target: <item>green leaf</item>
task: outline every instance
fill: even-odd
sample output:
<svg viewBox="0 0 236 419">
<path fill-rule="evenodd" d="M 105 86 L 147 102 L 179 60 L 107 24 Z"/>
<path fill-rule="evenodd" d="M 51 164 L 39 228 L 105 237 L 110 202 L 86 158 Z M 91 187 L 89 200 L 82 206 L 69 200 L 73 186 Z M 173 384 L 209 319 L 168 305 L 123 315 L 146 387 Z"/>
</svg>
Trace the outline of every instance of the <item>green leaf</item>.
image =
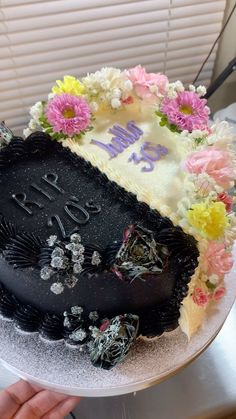
<svg viewBox="0 0 236 419">
<path fill-rule="evenodd" d="M 169 127 L 169 128 L 171 131 L 172 132 L 177 132 L 177 128 L 174 124 L 170 124 Z"/>
<path fill-rule="evenodd" d="M 159 122 L 160 127 L 161 126 L 162 127 L 166 125 L 166 122 L 162 120 Z"/>
<path fill-rule="evenodd" d="M 160 117 L 162 118 L 163 117 L 163 113 L 162 113 L 159 111 L 155 111 L 155 114 Z"/>
</svg>

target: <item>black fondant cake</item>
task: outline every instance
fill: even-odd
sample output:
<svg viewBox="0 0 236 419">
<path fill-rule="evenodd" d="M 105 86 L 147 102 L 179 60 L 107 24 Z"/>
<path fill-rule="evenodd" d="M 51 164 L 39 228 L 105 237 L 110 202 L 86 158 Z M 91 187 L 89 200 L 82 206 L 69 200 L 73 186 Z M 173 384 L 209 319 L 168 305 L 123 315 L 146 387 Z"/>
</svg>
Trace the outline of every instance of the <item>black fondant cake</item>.
<svg viewBox="0 0 236 419">
<path fill-rule="evenodd" d="M 136 200 L 135 196 L 108 180 L 105 175 L 85 161 L 49 138 L 45 133 L 34 133 L 26 140 L 14 138 L 9 146 L 1 151 L 0 192 L 1 221 L 0 228 L 0 279 L 2 286 L 0 302 L 0 312 L 4 315 L 14 317 L 19 327 L 27 331 L 40 331 L 44 337 L 51 339 L 66 337 L 66 331 L 62 319 L 64 312 L 75 306 L 83 307 L 84 322 L 89 324 L 89 313 L 97 312 L 101 322 L 104 318 L 112 318 L 121 314 L 130 313 L 140 317 L 139 334 L 150 336 L 158 335 L 177 326 L 180 302 L 187 293 L 187 284 L 197 264 L 198 253 L 194 239 L 186 234 L 178 227 L 174 227 L 170 221 Z M 157 245 L 158 261 L 152 264 L 158 267 L 152 271 L 151 256 L 147 272 L 142 275 L 142 279 L 128 278 L 118 278 L 114 266 L 121 263 L 117 257 L 117 253 L 122 246 L 122 234 L 128 232 L 136 242 L 136 251 L 146 252 Z M 82 252 L 81 264 L 69 260 L 74 237 L 74 244 L 78 238 L 79 248 Z M 130 252 L 134 261 L 147 255 L 136 254 L 134 245 Z M 59 254 L 67 259 L 65 267 L 61 268 Z M 129 249 L 124 249 L 122 258 Z M 79 343 L 70 338 L 70 343 Z"/>
</svg>

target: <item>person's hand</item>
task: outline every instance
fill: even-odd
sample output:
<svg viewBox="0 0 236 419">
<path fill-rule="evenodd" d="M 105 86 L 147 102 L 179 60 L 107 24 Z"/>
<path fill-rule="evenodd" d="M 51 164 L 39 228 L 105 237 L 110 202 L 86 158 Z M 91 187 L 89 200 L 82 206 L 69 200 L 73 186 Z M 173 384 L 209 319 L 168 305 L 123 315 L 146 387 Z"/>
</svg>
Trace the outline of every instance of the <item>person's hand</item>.
<svg viewBox="0 0 236 419">
<path fill-rule="evenodd" d="M 42 389 L 36 386 L 31 385 L 25 381 L 21 380 L 0 392 L 0 419 L 62 419 L 73 410 L 80 401 L 79 397 L 68 396 L 51 391 Z"/>
</svg>

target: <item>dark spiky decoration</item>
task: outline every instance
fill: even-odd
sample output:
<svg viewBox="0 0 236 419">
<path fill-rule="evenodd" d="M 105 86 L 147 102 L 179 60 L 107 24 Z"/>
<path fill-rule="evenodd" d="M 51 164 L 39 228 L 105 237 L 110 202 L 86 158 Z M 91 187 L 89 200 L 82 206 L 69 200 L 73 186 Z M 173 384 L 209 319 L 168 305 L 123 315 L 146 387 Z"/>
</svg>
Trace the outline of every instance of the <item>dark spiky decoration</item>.
<svg viewBox="0 0 236 419">
<path fill-rule="evenodd" d="M 40 239 L 31 233 L 23 233 L 16 235 L 16 237 L 11 239 L 9 243 L 6 246 L 4 253 L 5 258 L 10 265 L 13 265 L 14 268 L 25 268 L 38 266 L 38 265 L 42 243 Z"/>
</svg>

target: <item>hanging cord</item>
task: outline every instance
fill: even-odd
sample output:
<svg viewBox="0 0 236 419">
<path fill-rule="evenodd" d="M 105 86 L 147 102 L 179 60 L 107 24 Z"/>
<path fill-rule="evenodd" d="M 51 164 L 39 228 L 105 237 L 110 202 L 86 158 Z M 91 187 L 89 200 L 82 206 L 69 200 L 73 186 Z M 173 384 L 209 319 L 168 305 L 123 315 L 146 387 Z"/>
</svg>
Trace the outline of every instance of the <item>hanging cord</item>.
<svg viewBox="0 0 236 419">
<path fill-rule="evenodd" d="M 76 419 L 75 414 L 74 416 L 73 412 L 70 412 L 70 415 L 72 419 Z"/>
<path fill-rule="evenodd" d="M 218 41 L 220 39 L 224 32 L 234 12 L 236 8 L 236 1 L 227 19 L 220 32 L 212 46 L 211 49 L 208 54 L 202 65 L 195 78 L 192 84 L 194 84 L 196 83 L 198 79 L 200 74 L 201 74 L 203 68 L 208 60 Z"/>
<path fill-rule="evenodd" d="M 163 73 L 166 74 L 167 66 L 167 58 L 168 50 L 169 40 L 170 22 L 172 15 L 171 16 L 171 11 L 173 0 L 169 0 L 168 15 L 167 25 L 166 36 L 165 44 L 164 61 L 164 66 Z"/>
</svg>

